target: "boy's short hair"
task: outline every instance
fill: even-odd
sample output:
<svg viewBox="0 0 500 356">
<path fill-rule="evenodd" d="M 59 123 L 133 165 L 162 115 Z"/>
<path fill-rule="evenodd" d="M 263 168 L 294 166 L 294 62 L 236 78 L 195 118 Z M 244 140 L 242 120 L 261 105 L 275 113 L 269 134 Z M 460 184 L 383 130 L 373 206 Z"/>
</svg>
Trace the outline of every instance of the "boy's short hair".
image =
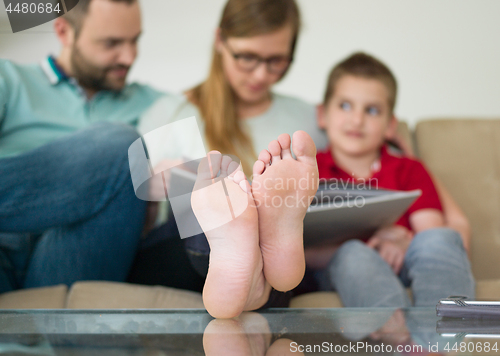
<svg viewBox="0 0 500 356">
<path fill-rule="evenodd" d="M 76 6 L 69 11 L 63 16 L 70 24 L 74 28 L 75 32 L 75 37 L 78 38 L 85 18 L 88 13 L 91 0 L 80 0 Z M 108 1 L 126 3 L 128 6 L 133 4 L 138 0 L 110 0 Z"/>
<path fill-rule="evenodd" d="M 374 79 L 382 82 L 388 91 L 389 97 L 389 105 L 391 112 L 393 111 L 395 106 L 397 93 L 397 82 L 394 76 L 388 67 L 380 61 L 372 56 L 362 52 L 358 52 L 353 54 L 336 65 L 332 70 L 329 75 L 323 103 L 324 103 L 325 107 L 334 95 L 335 87 L 339 80 L 346 75 L 350 75 L 370 79 Z"/>
</svg>

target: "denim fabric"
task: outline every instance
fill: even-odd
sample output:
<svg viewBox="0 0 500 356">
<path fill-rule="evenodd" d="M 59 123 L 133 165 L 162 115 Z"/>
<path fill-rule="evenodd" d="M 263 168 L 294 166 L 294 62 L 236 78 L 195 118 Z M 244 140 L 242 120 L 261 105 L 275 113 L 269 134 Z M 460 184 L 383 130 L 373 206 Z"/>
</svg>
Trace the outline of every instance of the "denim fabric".
<svg viewBox="0 0 500 356">
<path fill-rule="evenodd" d="M 20 155 L 0 160 L 0 264 L 4 267 L 0 274 L 0 292 L 13 289 L 53 285 L 63 283 L 69 285 L 78 280 L 103 280 L 122 281 L 126 278 L 137 248 L 145 217 L 146 203 L 136 198 L 131 181 L 128 160 L 128 148 L 139 136 L 132 127 L 122 124 L 100 123 Z"/>
<path fill-rule="evenodd" d="M 467 255 L 464 249 L 460 235 L 451 229 L 443 228 L 435 228 L 416 234 L 406 253 L 404 263 L 400 273 L 397 277 L 390 267 L 380 256 L 377 252 L 359 240 L 352 240 L 345 243 L 337 250 L 328 267 L 326 273 L 329 279 L 330 286 L 338 292 L 345 307 L 408 307 L 412 305 L 404 287 L 411 287 L 413 295 L 414 306 L 435 306 L 441 298 L 445 298 L 451 295 L 463 295 L 473 299 L 475 295 L 475 285 Z"/>
</svg>

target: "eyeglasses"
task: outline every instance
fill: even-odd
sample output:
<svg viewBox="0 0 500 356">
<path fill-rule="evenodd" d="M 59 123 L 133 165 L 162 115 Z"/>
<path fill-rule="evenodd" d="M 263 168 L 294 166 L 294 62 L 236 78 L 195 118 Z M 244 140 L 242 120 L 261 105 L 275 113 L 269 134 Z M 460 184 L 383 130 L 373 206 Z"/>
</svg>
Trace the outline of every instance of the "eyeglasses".
<svg viewBox="0 0 500 356">
<path fill-rule="evenodd" d="M 267 58 L 263 58 L 255 54 L 247 53 L 235 53 L 229 46 L 225 40 L 224 44 L 234 59 L 239 69 L 246 72 L 250 72 L 254 70 L 262 63 L 266 63 L 266 68 L 269 73 L 276 74 L 282 74 L 286 71 L 293 59 L 291 56 L 275 56 Z"/>
</svg>

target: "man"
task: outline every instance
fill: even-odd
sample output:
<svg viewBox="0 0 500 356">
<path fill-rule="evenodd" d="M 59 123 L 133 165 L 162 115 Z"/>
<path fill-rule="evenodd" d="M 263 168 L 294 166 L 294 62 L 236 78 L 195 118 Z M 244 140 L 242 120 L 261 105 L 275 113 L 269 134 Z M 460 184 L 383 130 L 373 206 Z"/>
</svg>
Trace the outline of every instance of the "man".
<svg viewBox="0 0 500 356">
<path fill-rule="evenodd" d="M 63 48 L 57 58 L 49 57 L 39 65 L 22 66 L 0 59 L 0 293 L 11 290 L 64 283 L 69 285 L 78 280 L 125 280 L 133 260 L 144 222 L 146 202 L 136 199 L 130 177 L 128 158 L 128 148 L 139 136 L 132 127 L 142 113 L 160 96 L 159 92 L 136 84 L 126 85 L 126 77 L 137 56 L 137 43 L 141 33 L 140 5 L 134 0 L 81 0 L 77 6 L 63 17 L 55 20 L 53 28 Z"/>
</svg>

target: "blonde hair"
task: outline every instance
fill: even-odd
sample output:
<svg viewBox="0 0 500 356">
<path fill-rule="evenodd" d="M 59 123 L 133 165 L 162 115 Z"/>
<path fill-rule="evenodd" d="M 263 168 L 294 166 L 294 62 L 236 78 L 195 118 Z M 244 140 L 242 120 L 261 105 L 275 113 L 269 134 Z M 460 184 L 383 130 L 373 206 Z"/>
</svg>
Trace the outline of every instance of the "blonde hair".
<svg viewBox="0 0 500 356">
<path fill-rule="evenodd" d="M 224 154 L 233 154 L 240 158 L 245 172 L 250 174 L 253 162 L 257 157 L 251 139 L 243 129 L 237 113 L 236 100 L 236 94 L 228 82 L 224 73 L 221 55 L 216 49 L 214 45 L 210 70 L 208 77 L 205 81 L 187 92 L 190 101 L 197 106 L 205 123 L 205 136 L 210 149 L 219 151 Z M 250 37 L 273 32 L 287 25 L 291 25 L 293 30 L 293 39 L 291 45 L 291 51 L 292 57 L 297 39 L 300 26 L 299 10 L 294 0 L 229 0 L 225 6 L 219 26 L 221 38 L 226 39 L 230 37 Z"/>
</svg>

